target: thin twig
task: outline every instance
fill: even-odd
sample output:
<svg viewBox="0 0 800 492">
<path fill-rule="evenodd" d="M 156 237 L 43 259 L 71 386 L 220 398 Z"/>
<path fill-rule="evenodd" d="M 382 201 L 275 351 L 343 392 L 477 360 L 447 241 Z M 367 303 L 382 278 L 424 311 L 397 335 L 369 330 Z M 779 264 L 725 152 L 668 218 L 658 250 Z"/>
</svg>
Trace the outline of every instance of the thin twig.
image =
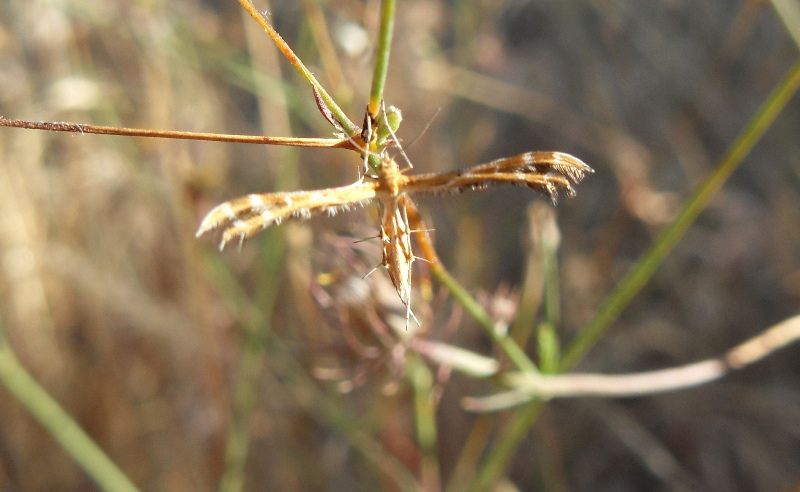
<svg viewBox="0 0 800 492">
<path fill-rule="evenodd" d="M 536 397 L 544 399 L 586 397 L 635 397 L 685 389 L 715 381 L 729 374 L 733 371 L 742 369 L 769 356 L 778 350 L 800 340 L 800 315 L 796 315 L 764 331 L 758 335 L 736 346 L 718 357 L 673 368 L 628 374 L 613 375 L 578 373 L 558 375 L 545 375 L 538 373 L 513 373 L 506 376 L 506 381 L 516 392 L 528 395 L 528 399 Z M 486 404 L 492 400 L 484 398 L 469 398 L 464 400 L 465 407 L 474 410 L 487 410 Z"/>
<path fill-rule="evenodd" d="M 10 119 L 0 115 L 0 127 L 6 127 L 61 132 L 68 132 L 84 134 L 98 134 L 122 136 L 212 141 L 253 144 L 276 145 L 302 147 L 344 148 L 355 150 L 352 143 L 345 139 L 258 136 L 163 130 L 105 126 L 68 122 L 59 122 L 31 121 L 16 119 Z"/>
<path fill-rule="evenodd" d="M 276 30 L 272 26 L 262 13 L 259 12 L 253 5 L 250 0 L 238 0 L 243 9 L 257 22 L 271 39 L 284 56 L 306 80 L 319 94 L 321 98 L 330 109 L 338 121 L 344 128 L 349 136 L 355 135 L 361 131 L 347 116 L 321 84 L 317 80 L 313 74 L 293 51 Z"/>
</svg>

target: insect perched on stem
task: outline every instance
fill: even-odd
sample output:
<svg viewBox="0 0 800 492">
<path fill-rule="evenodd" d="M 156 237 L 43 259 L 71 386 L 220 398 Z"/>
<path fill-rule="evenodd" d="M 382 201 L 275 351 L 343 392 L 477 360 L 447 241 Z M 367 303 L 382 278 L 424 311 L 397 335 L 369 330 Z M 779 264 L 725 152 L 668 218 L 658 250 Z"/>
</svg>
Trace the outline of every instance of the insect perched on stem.
<svg viewBox="0 0 800 492">
<path fill-rule="evenodd" d="M 382 264 L 387 270 L 400 298 L 407 310 L 406 323 L 411 316 L 411 266 L 415 258 L 411 246 L 411 228 L 409 224 L 407 209 L 412 202 L 409 195 L 416 193 L 457 192 L 484 188 L 493 185 L 505 184 L 529 187 L 547 195 L 555 202 L 559 193 L 574 194 L 572 186 L 593 170 L 578 158 L 565 153 L 537 151 L 499 159 L 467 169 L 449 172 L 407 176 L 402 173 L 394 160 L 384 154 L 377 176 L 369 180 L 363 180 L 346 186 L 309 191 L 283 192 L 247 195 L 218 205 L 205 216 L 196 233 L 198 237 L 217 228 L 223 228 L 220 249 L 235 238 L 242 241 L 269 226 L 291 218 L 305 218 L 324 213 L 330 215 L 369 203 L 377 198 L 381 204 L 383 213 L 379 237 L 383 246 Z"/>
<path fill-rule="evenodd" d="M 269 226 L 290 218 L 306 218 L 319 213 L 334 214 L 378 199 L 383 211 L 379 235 L 382 242 L 382 262 L 406 309 L 406 324 L 413 315 L 411 311 L 411 267 L 416 258 L 412 250 L 411 234 L 421 232 L 412 229 L 409 219 L 420 222 L 410 194 L 430 192 L 455 192 L 501 184 L 524 186 L 543 192 L 555 201 L 559 193 L 574 194 L 572 186 L 593 170 L 576 157 L 561 152 L 530 152 L 496 160 L 464 170 L 443 173 L 406 176 L 385 150 L 392 145 L 398 149 L 410 168 L 411 164 L 396 135 L 402 116 L 399 109 L 383 104 L 382 89 L 385 70 L 376 71 L 373 88 L 381 88 L 370 95 L 363 130 L 352 123 L 263 15 L 247 0 L 239 0 L 240 4 L 264 30 L 284 55 L 311 85 L 315 101 L 321 114 L 336 130 L 337 138 L 308 138 L 228 135 L 180 131 L 114 127 L 62 122 L 37 122 L 0 117 L 0 126 L 52 131 L 235 142 L 322 148 L 344 148 L 358 152 L 363 160 L 363 172 L 358 181 L 350 185 L 319 190 L 252 194 L 222 203 L 210 211 L 202 221 L 197 231 L 197 237 L 217 228 L 223 228 L 220 250 L 233 239 L 242 241 Z M 378 51 L 388 55 L 388 43 Z M 391 38 L 381 37 L 382 43 Z"/>
</svg>

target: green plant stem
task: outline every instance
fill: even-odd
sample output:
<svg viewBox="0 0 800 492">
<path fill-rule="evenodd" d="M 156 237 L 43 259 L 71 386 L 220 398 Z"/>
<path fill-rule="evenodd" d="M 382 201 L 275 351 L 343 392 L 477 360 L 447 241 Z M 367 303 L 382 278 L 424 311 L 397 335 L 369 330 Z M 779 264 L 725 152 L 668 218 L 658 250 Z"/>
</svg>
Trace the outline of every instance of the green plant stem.
<svg viewBox="0 0 800 492">
<path fill-rule="evenodd" d="M 265 341 L 255 335 L 250 335 L 243 345 L 242 353 L 236 379 L 233 402 L 233 420 L 226 439 L 225 460 L 224 470 L 220 480 L 219 490 L 223 492 L 235 492 L 243 489 L 245 481 L 245 470 L 251 437 L 250 430 L 250 419 L 257 402 L 257 391 L 265 356 Z"/>
<path fill-rule="evenodd" d="M 560 342 L 556 327 L 560 326 L 560 282 L 557 249 L 543 245 L 543 269 L 545 277 L 543 306 L 544 310 L 544 318 L 537 328 L 537 335 L 538 361 L 541 372 L 552 373 L 557 371 L 560 365 Z"/>
<path fill-rule="evenodd" d="M 561 369 L 565 371 L 577 363 L 607 330 L 651 278 L 657 269 L 734 171 L 743 161 L 781 112 L 800 86 L 800 62 L 797 62 L 781 81 L 728 151 L 711 175 L 703 182 L 686 203 L 674 221 L 662 232 L 648 252 L 638 261 L 618 284 L 614 291 L 601 306 L 598 312 L 588 326 L 584 328 L 570 346 L 561 362 Z"/>
<path fill-rule="evenodd" d="M 420 249 L 422 257 L 429 262 L 431 271 L 438 281 L 444 285 L 453 296 L 479 324 L 487 333 L 490 338 L 502 349 L 517 368 L 523 371 L 537 371 L 536 366 L 527 356 L 523 350 L 507 333 L 500 334 L 494 322 L 489 315 L 469 293 L 469 292 L 452 277 L 439 259 L 427 230 L 428 229 L 413 201 L 409 198 L 406 202 L 406 209 L 412 228 L 417 229 L 413 236 Z"/>
<path fill-rule="evenodd" d="M 483 415 L 478 415 L 466 440 L 461 448 L 461 452 L 451 475 L 450 480 L 445 490 L 448 492 L 459 492 L 465 490 L 473 482 L 477 468 L 477 464 L 484 451 L 486 446 L 491 440 L 491 434 L 498 420 L 485 414 Z"/>
<path fill-rule="evenodd" d="M 417 440 L 420 447 L 422 456 L 421 469 L 421 481 L 424 490 L 441 490 L 436 444 L 437 439 L 436 414 L 436 407 L 434 402 L 433 383 L 433 376 L 430 370 L 419 357 L 411 356 L 407 362 L 408 377 L 414 392 L 414 411 Z"/>
<path fill-rule="evenodd" d="M 488 490 L 497 480 L 507 467 L 519 444 L 528 433 L 535 422 L 544 406 L 543 402 L 535 401 L 516 411 L 504 427 L 501 435 L 496 439 L 491 447 L 491 451 L 480 467 L 475 480 L 470 484 L 469 491 L 474 492 Z"/>
<path fill-rule="evenodd" d="M 32 376 L 22 365 L 5 339 L 2 325 L 0 325 L 0 382 L 28 411 L 103 490 L 110 491 L 136 491 L 137 489 L 129 479 Z"/>
<path fill-rule="evenodd" d="M 527 262 L 525 277 L 521 289 L 520 298 L 515 318 L 511 326 L 510 333 L 513 340 L 521 347 L 526 347 L 534 327 L 541 306 L 543 302 L 545 288 L 543 279 L 545 270 L 544 265 L 547 250 L 540 246 L 531 245 Z"/>
<path fill-rule="evenodd" d="M 544 252 L 543 267 L 545 276 L 544 291 L 544 315 L 545 321 L 554 327 L 559 326 L 561 317 L 560 306 L 560 275 L 558 261 L 558 253 L 556 249 L 544 247 Z"/>
<path fill-rule="evenodd" d="M 245 337 L 240 363 L 237 374 L 233 402 L 233 420 L 227 436 L 224 471 L 220 481 L 219 491 L 235 492 L 243 489 L 245 478 L 245 469 L 251 436 L 250 431 L 250 419 L 257 402 L 257 390 L 260 381 L 271 328 L 270 321 L 277 297 L 277 280 L 284 255 L 284 244 L 277 232 L 272 232 L 262 242 L 264 256 L 262 278 L 271 280 L 263 283 L 269 287 L 259 294 L 257 302 L 259 309 L 245 309 L 241 306 L 234 312 L 245 312 L 249 314 L 239 318 L 243 325 Z"/>
<path fill-rule="evenodd" d="M 380 26 L 377 49 L 368 109 L 369 114 L 373 119 L 377 118 L 383 98 L 384 89 L 388 70 L 395 15 L 395 0 L 382 0 L 381 5 L 381 11 Z"/>
<path fill-rule="evenodd" d="M 489 336 L 505 353 L 516 367 L 523 371 L 537 371 L 536 366 L 519 346 L 508 335 L 498 333 L 497 327 L 489 315 L 469 293 L 469 292 L 454 279 L 438 260 L 431 265 L 431 271 L 434 275 L 448 290 L 451 294 L 479 324 Z"/>
<path fill-rule="evenodd" d="M 561 369 L 565 370 L 575 364 L 604 332 L 651 276 L 660 263 L 733 171 L 780 113 L 800 86 L 800 62 L 797 62 L 780 82 L 728 151 L 715 170 L 699 188 L 673 223 L 662 234 L 648 252 L 622 281 L 603 306 L 595 319 L 573 344 L 561 362 Z M 478 491 L 487 490 L 506 469 L 518 446 L 535 422 L 543 403 L 536 401 L 514 413 L 505 430 L 496 440 L 491 452 L 481 466 L 476 480 L 469 490 Z"/>
</svg>

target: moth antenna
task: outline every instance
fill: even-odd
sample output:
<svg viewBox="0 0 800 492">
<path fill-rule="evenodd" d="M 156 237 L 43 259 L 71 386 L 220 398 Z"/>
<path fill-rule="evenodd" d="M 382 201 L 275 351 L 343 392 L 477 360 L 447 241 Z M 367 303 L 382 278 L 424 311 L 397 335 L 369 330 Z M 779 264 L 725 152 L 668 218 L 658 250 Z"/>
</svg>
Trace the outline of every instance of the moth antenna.
<svg viewBox="0 0 800 492">
<path fill-rule="evenodd" d="M 416 323 L 418 327 L 421 327 L 421 324 L 419 320 L 416 316 L 411 309 L 410 305 L 411 304 L 407 305 L 406 320 L 406 331 L 408 331 L 408 326 L 410 319 L 413 319 L 415 323 Z"/>
<path fill-rule="evenodd" d="M 369 240 L 376 239 L 380 238 L 382 236 L 378 235 L 376 235 L 374 236 L 368 237 L 353 241 L 353 244 L 356 244 L 364 242 Z"/>
<path fill-rule="evenodd" d="M 433 122 L 440 113 L 441 111 L 441 107 L 438 107 L 434 113 L 428 120 L 426 124 L 416 137 L 407 145 L 410 149 L 426 134 Z"/>
<path fill-rule="evenodd" d="M 383 265 L 378 265 L 374 267 L 368 272 L 364 275 L 363 274 L 362 279 L 365 279 L 370 275 L 375 272 L 378 268 L 382 266 Z"/>
</svg>

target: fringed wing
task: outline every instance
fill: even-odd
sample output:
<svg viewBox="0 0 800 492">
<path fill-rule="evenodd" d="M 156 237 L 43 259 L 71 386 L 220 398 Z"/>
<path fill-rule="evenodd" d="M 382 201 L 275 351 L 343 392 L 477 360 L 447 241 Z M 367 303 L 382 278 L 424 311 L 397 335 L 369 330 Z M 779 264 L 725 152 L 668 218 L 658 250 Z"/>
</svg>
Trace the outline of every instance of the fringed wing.
<svg viewBox="0 0 800 492">
<path fill-rule="evenodd" d="M 284 192 L 261 194 L 251 194 L 222 203 L 210 211 L 203 219 L 196 233 L 198 237 L 216 228 L 224 228 L 219 249 L 224 249 L 225 245 L 232 240 L 238 238 L 241 242 L 269 226 L 291 218 L 307 218 L 317 214 L 326 213 L 331 216 L 340 211 L 345 211 L 367 203 L 376 196 L 377 182 L 362 182 L 346 186 L 312 191 Z"/>
<path fill-rule="evenodd" d="M 472 174 L 483 174 L 521 172 L 529 172 L 543 174 L 549 172 L 556 172 L 569 178 L 571 182 L 576 184 L 582 180 L 585 175 L 593 173 L 593 169 L 576 157 L 566 153 L 551 151 L 533 151 L 509 157 L 497 159 L 485 164 L 478 165 L 466 171 Z"/>
<path fill-rule="evenodd" d="M 530 187 L 547 194 L 554 202 L 561 191 L 571 196 L 575 194 L 572 185 L 580 182 L 587 174 L 595 172 L 580 159 L 565 153 L 557 152 L 536 151 L 499 159 L 464 170 L 447 173 L 410 176 L 404 186 L 404 192 L 449 192 L 470 189 L 480 189 L 490 185 L 507 184 Z"/>
</svg>

